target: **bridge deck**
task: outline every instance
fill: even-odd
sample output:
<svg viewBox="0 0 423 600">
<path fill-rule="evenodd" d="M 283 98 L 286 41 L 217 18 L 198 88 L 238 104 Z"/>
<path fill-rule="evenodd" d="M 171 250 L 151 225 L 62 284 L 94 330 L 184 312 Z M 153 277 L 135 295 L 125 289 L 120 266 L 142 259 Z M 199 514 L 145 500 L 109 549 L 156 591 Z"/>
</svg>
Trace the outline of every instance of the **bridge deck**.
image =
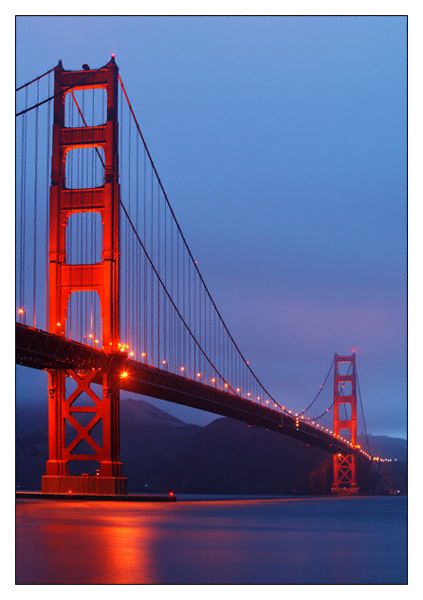
<svg viewBox="0 0 423 600">
<path fill-rule="evenodd" d="M 111 355 L 97 349 L 50 333 L 17 323 L 16 328 L 16 364 L 42 370 L 53 368 L 73 369 L 92 368 L 110 368 L 112 364 L 123 371 L 127 372 L 127 376 L 120 379 L 120 388 L 123 390 L 180 404 L 238 420 L 292 437 L 331 453 L 353 454 L 356 450 L 342 441 L 306 422 L 289 415 L 245 399 L 232 393 L 153 367 L 128 359 L 124 353 Z"/>
</svg>

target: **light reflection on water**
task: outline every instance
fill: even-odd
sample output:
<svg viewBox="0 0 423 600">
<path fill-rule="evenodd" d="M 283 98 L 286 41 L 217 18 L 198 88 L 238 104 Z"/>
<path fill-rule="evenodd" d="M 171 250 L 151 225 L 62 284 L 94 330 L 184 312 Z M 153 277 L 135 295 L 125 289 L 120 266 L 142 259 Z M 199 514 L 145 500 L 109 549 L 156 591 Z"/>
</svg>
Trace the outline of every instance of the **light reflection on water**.
<svg viewBox="0 0 423 600">
<path fill-rule="evenodd" d="M 334 498 L 330 497 L 260 500 L 151 503 L 18 500 L 16 513 L 17 583 L 70 584 L 148 583 L 153 584 L 191 584 L 339 583 L 406 583 L 406 497 Z"/>
</svg>

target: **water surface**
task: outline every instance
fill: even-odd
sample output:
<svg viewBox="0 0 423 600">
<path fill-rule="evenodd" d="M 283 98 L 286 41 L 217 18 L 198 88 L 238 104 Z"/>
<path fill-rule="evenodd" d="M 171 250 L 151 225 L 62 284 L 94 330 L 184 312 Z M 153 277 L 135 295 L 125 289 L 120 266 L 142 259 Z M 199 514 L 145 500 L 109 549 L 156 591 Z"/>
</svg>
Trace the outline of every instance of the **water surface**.
<svg viewBox="0 0 423 600">
<path fill-rule="evenodd" d="M 30 500 L 18 499 L 16 511 L 16 583 L 23 584 L 401 584 L 407 583 L 407 497 L 394 497 L 339 497 L 193 501 L 184 499 L 175 503 L 150 503 Z"/>
</svg>

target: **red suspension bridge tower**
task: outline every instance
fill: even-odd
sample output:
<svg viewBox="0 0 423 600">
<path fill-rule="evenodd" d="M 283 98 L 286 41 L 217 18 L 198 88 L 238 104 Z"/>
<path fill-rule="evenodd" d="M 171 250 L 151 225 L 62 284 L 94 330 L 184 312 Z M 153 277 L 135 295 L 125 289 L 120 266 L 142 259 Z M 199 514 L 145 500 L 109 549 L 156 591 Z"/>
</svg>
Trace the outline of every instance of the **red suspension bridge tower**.
<svg viewBox="0 0 423 600">
<path fill-rule="evenodd" d="M 333 406 L 334 414 L 334 436 L 337 437 L 346 432 L 345 435 L 349 435 L 352 446 L 356 448 L 357 440 L 357 406 L 356 383 L 356 373 L 355 352 L 353 355 L 345 356 L 335 355 L 334 388 L 334 402 Z M 353 495 L 358 493 L 356 474 L 356 466 L 354 453 L 348 454 L 343 454 L 339 453 L 334 455 L 334 476 L 332 489 L 332 493 Z M 347 373 L 342 375 L 340 367 L 341 363 L 347 366 Z M 341 411 L 345 412 L 341 417 Z"/>
<path fill-rule="evenodd" d="M 119 315 L 118 279 L 119 267 L 119 194 L 118 171 L 118 69 L 113 57 L 108 64 L 97 70 L 65 71 L 60 61 L 55 70 L 55 87 L 49 229 L 49 332 L 61 335 L 65 335 L 70 296 L 73 292 L 95 291 L 100 299 L 103 350 L 111 356 L 106 368 L 73 369 L 49 368 L 49 457 L 46 466 L 46 474 L 42 478 L 42 493 L 78 493 L 127 494 L 126 478 L 122 476 L 119 458 L 119 377 L 118 369 Z M 93 264 L 68 264 L 66 251 L 67 227 L 72 214 L 98 212 L 101 217 L 103 236 L 101 260 Z M 65 96 L 75 90 L 104 88 L 107 96 L 107 118 L 104 124 L 93 126 L 65 127 Z M 93 148 L 100 155 L 103 151 L 104 184 L 96 188 L 75 189 L 66 186 L 66 162 L 70 149 Z M 96 475 L 71 475 L 69 469 L 70 461 L 95 461 L 100 465 Z M 95 381 L 102 384 L 102 397 L 98 395 L 90 385 Z M 72 379 L 77 388 L 67 396 L 66 381 Z M 96 442 L 92 436 L 95 427 L 101 433 L 102 443 Z M 85 396 L 84 403 L 80 401 L 81 396 Z"/>
</svg>

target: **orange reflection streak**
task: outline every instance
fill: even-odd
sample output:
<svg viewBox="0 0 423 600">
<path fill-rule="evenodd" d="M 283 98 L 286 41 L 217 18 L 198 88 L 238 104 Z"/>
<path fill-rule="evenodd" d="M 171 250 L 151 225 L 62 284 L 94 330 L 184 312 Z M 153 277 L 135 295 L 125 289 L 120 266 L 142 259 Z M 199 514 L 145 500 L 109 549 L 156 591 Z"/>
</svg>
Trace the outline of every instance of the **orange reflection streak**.
<svg viewBox="0 0 423 600">
<path fill-rule="evenodd" d="M 38 539 L 43 541 L 34 558 L 33 548 L 26 560 L 33 565 L 31 573 L 32 580 L 26 583 L 75 584 L 142 584 L 157 583 L 154 552 L 158 531 L 155 526 L 162 516 L 159 508 L 137 504 L 124 506 L 120 503 L 100 503 L 80 501 L 76 503 L 60 503 L 47 505 L 48 520 L 43 514 L 43 527 L 40 531 Z M 17 537 L 21 554 L 26 552 L 26 542 L 22 536 Z M 42 572 L 46 564 L 49 572 Z"/>
<path fill-rule="evenodd" d="M 152 571 L 152 562 L 150 556 L 150 549 L 153 533 L 151 529 L 142 525 L 142 519 L 136 525 L 124 526 L 117 526 L 112 523 L 104 528 L 105 538 L 107 539 L 108 555 L 107 553 L 108 572 L 112 581 L 119 584 L 131 584 L 135 583 L 142 584 L 155 583 Z"/>
<path fill-rule="evenodd" d="M 107 573 L 107 579 L 110 583 L 121 584 L 146 584 L 157 583 L 157 574 L 154 568 L 154 547 L 156 543 L 157 533 L 156 520 L 160 520 L 160 507 L 156 507 L 137 505 L 132 506 L 128 505 L 124 507 L 120 503 L 117 509 L 112 511 L 108 516 L 103 515 L 100 528 L 95 533 L 100 540 L 105 552 L 101 560 Z"/>
</svg>

